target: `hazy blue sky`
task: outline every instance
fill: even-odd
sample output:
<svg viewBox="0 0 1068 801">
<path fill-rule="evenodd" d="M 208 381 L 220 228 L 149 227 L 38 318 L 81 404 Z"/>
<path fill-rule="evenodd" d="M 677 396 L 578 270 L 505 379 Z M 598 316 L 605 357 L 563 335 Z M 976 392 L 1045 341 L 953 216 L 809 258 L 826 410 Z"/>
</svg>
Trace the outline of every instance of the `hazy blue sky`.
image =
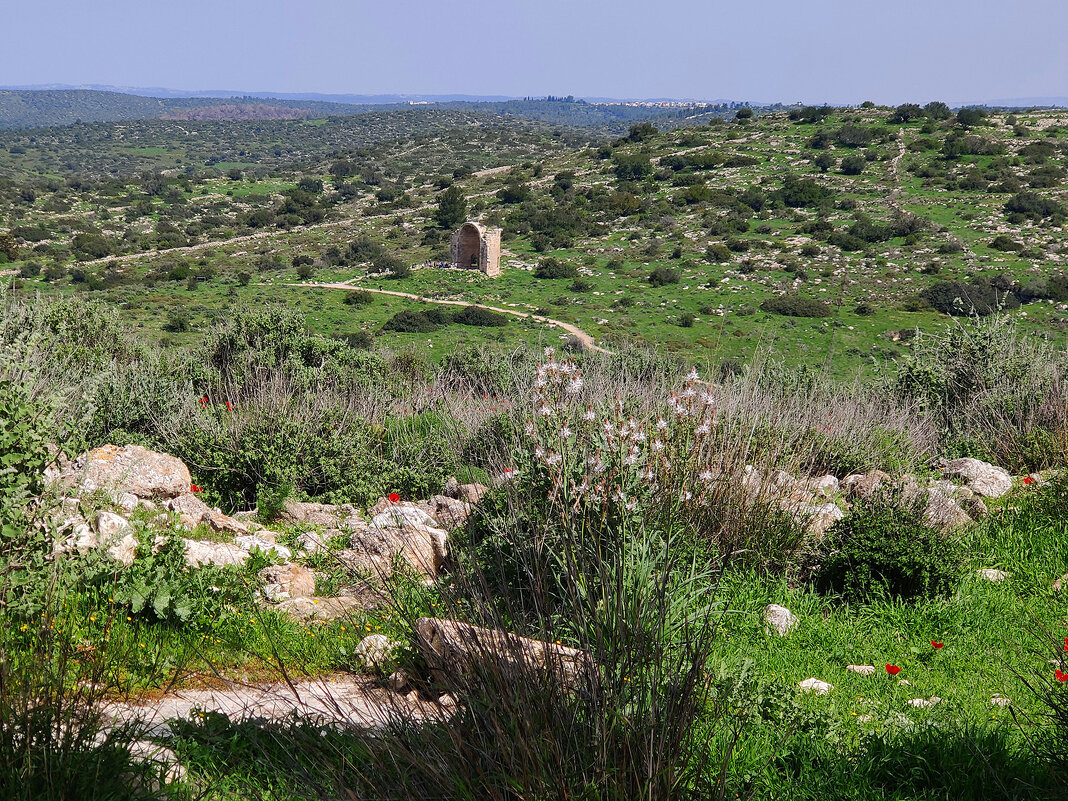
<svg viewBox="0 0 1068 801">
<path fill-rule="evenodd" d="M 109 0 L 5 0 L 0 84 L 89 83 L 193 89 L 344 93 L 574 94 L 579 96 L 724 98 L 790 102 L 927 101 L 969 102 L 1003 98 L 1068 95 L 1068 3 L 1064 0 L 719 0 L 439 0 L 347 0 Z"/>
</svg>

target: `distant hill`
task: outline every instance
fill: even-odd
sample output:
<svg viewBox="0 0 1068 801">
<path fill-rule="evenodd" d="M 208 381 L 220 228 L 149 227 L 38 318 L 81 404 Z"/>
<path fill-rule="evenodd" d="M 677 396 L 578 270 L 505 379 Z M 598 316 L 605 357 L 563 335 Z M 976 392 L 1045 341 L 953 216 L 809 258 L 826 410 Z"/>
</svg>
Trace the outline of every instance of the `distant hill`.
<svg viewBox="0 0 1068 801">
<path fill-rule="evenodd" d="M 487 100 L 461 96 L 435 96 L 437 100 L 417 100 L 417 96 L 360 96 L 290 95 L 282 97 L 269 97 L 261 94 L 240 96 L 152 97 L 117 91 L 60 88 L 0 90 L 0 129 L 34 128 L 67 125 L 77 122 L 108 122 L 144 119 L 199 120 L 273 120 L 356 115 L 368 112 L 428 105 L 435 107 L 535 120 L 554 125 L 602 129 L 614 133 L 623 132 L 635 121 L 651 119 L 670 128 L 680 120 L 703 116 L 731 115 L 737 103 L 684 103 L 667 101 L 658 103 L 592 102 L 571 98 Z M 314 97 L 364 99 L 363 103 L 332 102 Z"/>
<path fill-rule="evenodd" d="M 307 100 L 269 99 L 250 97 L 229 97 L 224 104 L 216 97 L 180 98 L 158 98 L 108 91 L 80 89 L 57 89 L 53 90 L 0 90 L 0 129 L 32 128 L 71 124 L 77 122 L 105 122 L 140 119 L 285 119 L 352 115 L 366 112 L 383 104 L 360 105 Z"/>
</svg>

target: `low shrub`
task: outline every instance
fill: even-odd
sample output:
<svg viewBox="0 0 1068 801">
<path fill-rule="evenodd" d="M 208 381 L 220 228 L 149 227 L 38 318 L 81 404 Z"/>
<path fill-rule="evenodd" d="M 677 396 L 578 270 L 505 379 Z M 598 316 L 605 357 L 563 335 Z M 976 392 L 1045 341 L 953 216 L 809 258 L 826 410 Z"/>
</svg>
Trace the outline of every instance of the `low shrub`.
<svg viewBox="0 0 1068 801">
<path fill-rule="evenodd" d="M 570 263 L 562 261 L 553 257 L 549 257 L 541 261 L 535 270 L 534 274 L 534 278 L 545 279 L 574 278 L 578 277 L 578 272 L 577 267 Z"/>
<path fill-rule="evenodd" d="M 502 327 L 508 324 L 509 316 L 505 314 L 476 306 L 467 306 L 454 314 L 452 318 L 453 322 L 465 325 L 481 327 Z"/>
<path fill-rule="evenodd" d="M 767 312 L 786 316 L 814 318 L 828 317 L 832 314 L 829 305 L 823 302 L 796 294 L 789 294 L 780 296 L 774 296 L 763 301 L 760 308 Z"/>
<path fill-rule="evenodd" d="M 857 501 L 845 518 L 832 527 L 822 547 L 823 559 L 815 575 L 815 585 L 819 591 L 839 595 L 849 602 L 866 602 L 885 596 L 905 600 L 920 599 L 951 594 L 957 582 L 963 558 L 960 542 L 927 526 L 924 521 L 922 506 L 891 495 L 882 495 L 868 501 Z"/>
<path fill-rule="evenodd" d="M 676 269 L 668 267 L 658 267 L 650 273 L 648 280 L 653 287 L 661 287 L 666 285 L 679 283 L 681 277 L 679 273 Z"/>
</svg>

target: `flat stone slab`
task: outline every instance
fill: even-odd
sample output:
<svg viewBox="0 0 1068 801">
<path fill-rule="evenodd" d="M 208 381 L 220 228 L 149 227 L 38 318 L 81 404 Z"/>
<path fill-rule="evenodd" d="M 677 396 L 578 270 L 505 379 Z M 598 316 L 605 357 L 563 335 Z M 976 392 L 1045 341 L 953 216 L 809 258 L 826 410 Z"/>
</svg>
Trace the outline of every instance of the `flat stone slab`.
<svg viewBox="0 0 1068 801">
<path fill-rule="evenodd" d="M 103 706 L 101 712 L 114 725 L 139 722 L 146 728 L 144 736 L 157 737 L 170 735 L 169 720 L 190 720 L 198 712 L 224 713 L 234 722 L 258 719 L 280 723 L 291 719 L 295 715 L 312 722 L 344 728 L 349 727 L 372 729 L 407 722 L 414 724 L 444 717 L 441 705 L 419 699 L 413 694 L 404 696 L 382 687 L 373 678 L 351 675 L 336 675 L 298 681 L 291 686 L 284 682 L 249 685 L 233 684 L 223 689 L 194 689 L 178 691 L 156 700 L 139 703 L 110 703 Z"/>
</svg>

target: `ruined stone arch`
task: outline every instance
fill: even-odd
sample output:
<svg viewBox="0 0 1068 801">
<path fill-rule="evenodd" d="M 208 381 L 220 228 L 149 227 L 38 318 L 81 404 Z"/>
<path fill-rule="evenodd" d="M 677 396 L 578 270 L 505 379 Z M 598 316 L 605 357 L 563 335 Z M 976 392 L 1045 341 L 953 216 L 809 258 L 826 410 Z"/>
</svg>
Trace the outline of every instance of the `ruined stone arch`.
<svg viewBox="0 0 1068 801">
<path fill-rule="evenodd" d="M 501 228 L 487 228 L 474 221 L 468 221 L 452 234 L 450 245 L 450 261 L 453 266 L 466 269 L 477 269 L 491 277 L 500 276 Z"/>
</svg>

